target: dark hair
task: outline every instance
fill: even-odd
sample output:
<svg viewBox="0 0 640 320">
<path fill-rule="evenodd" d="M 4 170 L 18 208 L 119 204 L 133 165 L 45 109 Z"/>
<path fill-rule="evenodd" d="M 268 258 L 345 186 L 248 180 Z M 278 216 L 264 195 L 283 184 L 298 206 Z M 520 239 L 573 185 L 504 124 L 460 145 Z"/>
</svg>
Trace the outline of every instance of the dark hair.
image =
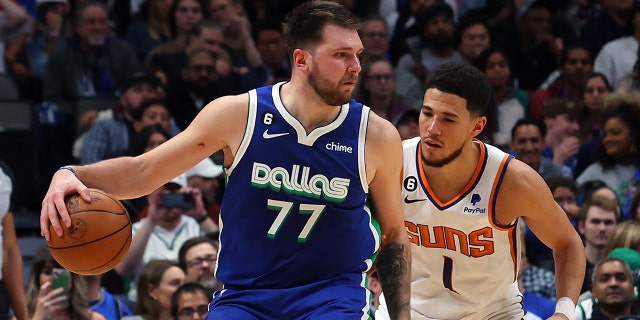
<svg viewBox="0 0 640 320">
<path fill-rule="evenodd" d="M 453 10 L 446 2 L 436 1 L 431 5 L 419 11 L 416 15 L 417 20 L 422 27 L 426 26 L 430 20 L 436 17 L 440 16 L 444 16 L 452 20 L 454 19 L 454 15 Z"/>
<path fill-rule="evenodd" d="M 567 188 L 571 190 L 577 198 L 578 194 L 578 187 L 576 182 L 572 179 L 560 176 L 555 176 L 546 180 L 546 182 L 549 188 L 552 193 L 557 189 L 561 187 Z"/>
<path fill-rule="evenodd" d="M 482 72 L 486 74 L 486 71 L 489 59 L 493 54 L 498 53 L 504 57 L 511 72 L 511 78 L 510 78 L 512 85 L 516 76 L 516 69 L 515 71 L 516 66 L 514 65 L 513 60 L 509 54 L 504 48 L 498 47 L 489 47 L 482 52 L 475 60 L 473 65 Z"/>
<path fill-rule="evenodd" d="M 172 294 L 171 299 L 171 314 L 174 319 L 178 319 L 178 300 L 183 293 L 193 293 L 191 294 L 202 293 L 208 300 L 208 292 L 206 288 L 198 283 L 194 283 L 190 282 L 184 284 L 177 288 L 177 290 Z"/>
<path fill-rule="evenodd" d="M 459 44 L 462 39 L 462 33 L 469 28 L 476 25 L 482 25 L 486 29 L 489 34 L 489 37 L 491 37 L 491 29 L 485 18 L 479 12 L 475 11 L 471 11 L 460 19 L 457 25 L 457 32 L 456 43 Z"/>
<path fill-rule="evenodd" d="M 81 20 L 82 16 L 87 9 L 91 7 L 98 7 L 102 8 L 108 15 L 108 9 L 105 4 L 99 1 L 89 1 L 85 3 L 84 3 L 77 8 L 76 9 L 73 14 L 73 18 L 72 21 L 74 26 L 78 24 Z"/>
<path fill-rule="evenodd" d="M 175 17 L 178 7 L 181 2 L 186 0 L 175 0 L 172 4 L 169 10 L 168 16 L 168 20 L 169 30 L 171 37 L 174 38 L 177 36 L 177 26 Z M 201 13 L 202 11 L 204 16 L 204 6 L 203 1 L 197 0 L 193 0 L 195 1 L 200 5 Z"/>
<path fill-rule="evenodd" d="M 570 52 L 574 50 L 581 49 L 587 52 L 589 56 L 589 60 L 592 65 L 593 63 L 593 59 L 591 56 L 591 54 L 588 49 L 581 45 L 573 45 L 565 47 L 561 52 L 560 58 L 559 61 L 559 67 L 560 67 L 564 66 L 567 60 L 569 53 Z"/>
<path fill-rule="evenodd" d="M 638 213 L 637 215 L 638 209 L 639 206 L 640 208 L 640 190 L 637 190 L 632 196 L 631 205 L 630 203 L 629 212 L 630 218 L 636 220 L 638 219 Z"/>
<path fill-rule="evenodd" d="M 202 236 L 204 237 L 198 237 L 192 238 L 188 240 L 183 243 L 179 250 L 178 257 L 178 264 L 181 269 L 186 270 L 187 268 L 186 254 L 188 250 L 197 245 L 204 243 L 208 243 L 218 251 L 218 244 L 210 238 Z"/>
<path fill-rule="evenodd" d="M 599 72 L 592 72 L 586 76 L 582 87 L 583 93 L 587 85 L 588 81 L 594 78 L 601 78 L 605 84 L 605 85 L 609 92 L 610 92 L 614 91 L 609 81 L 606 76 L 603 73 Z"/>
<path fill-rule="evenodd" d="M 199 37 L 204 29 L 216 29 L 223 30 L 223 29 L 220 25 L 209 19 L 205 19 L 203 18 L 200 22 L 194 25 L 188 32 L 189 36 L 192 36 Z"/>
<path fill-rule="evenodd" d="M 289 56 L 291 56 L 294 50 L 299 48 L 303 48 L 307 50 L 313 50 L 315 46 L 323 40 L 323 33 L 326 26 L 331 25 L 358 30 L 362 28 L 363 24 L 360 18 L 338 3 L 327 1 L 309 1 L 298 6 L 287 15 L 283 27 L 284 36 Z"/>
<path fill-rule="evenodd" d="M 150 138 L 153 134 L 158 133 L 164 136 L 168 140 L 172 137 L 159 123 L 154 125 L 150 125 L 143 128 L 136 134 L 130 143 L 130 156 L 137 156 L 143 153 L 146 148 Z"/>
<path fill-rule="evenodd" d="M 539 131 L 542 138 L 543 140 L 546 134 L 546 125 L 541 121 L 536 119 L 530 118 L 520 118 L 514 125 L 511 130 L 511 139 L 512 141 L 515 137 L 516 132 L 519 127 L 522 126 L 528 125 L 532 125 L 536 126 L 539 130 Z"/>
<path fill-rule="evenodd" d="M 581 205 L 587 201 L 591 197 L 594 192 L 600 189 L 605 188 L 609 189 L 615 194 L 616 192 L 603 181 L 598 179 L 593 179 L 595 180 L 590 180 L 586 181 L 579 185 L 578 205 Z"/>
<path fill-rule="evenodd" d="M 144 113 L 148 108 L 154 105 L 160 105 L 164 106 L 170 113 L 170 109 L 168 104 L 166 100 L 161 98 L 157 98 L 155 99 L 151 99 L 141 103 L 139 107 L 131 111 L 131 115 L 133 119 L 138 121 L 141 120 Z"/>
<path fill-rule="evenodd" d="M 433 88 L 443 92 L 456 95 L 466 100 L 467 108 L 470 112 L 472 116 L 480 116 L 485 114 L 492 97 L 492 90 L 485 74 L 476 68 L 465 63 L 459 62 L 448 62 L 443 64 L 431 72 L 426 82 L 426 86 L 427 90 Z"/>
<path fill-rule="evenodd" d="M 630 155 L 633 165 L 636 166 L 640 165 L 640 153 L 638 149 L 640 146 L 640 129 L 638 125 L 640 122 L 640 100 L 634 93 L 619 91 L 608 95 L 605 99 L 605 114 L 603 118 L 603 125 L 610 119 L 615 118 L 623 122 L 628 129 L 632 140 L 632 144 L 635 148 Z M 596 161 L 600 163 L 604 170 L 611 169 L 616 164 L 617 160 L 606 153 L 601 138 L 596 148 Z"/>
<path fill-rule="evenodd" d="M 281 21 L 276 19 L 267 17 L 257 21 L 253 26 L 253 30 L 252 34 L 254 41 L 258 42 L 257 41 L 259 36 L 262 31 L 275 31 L 281 34 L 284 34 L 283 27 Z"/>
</svg>

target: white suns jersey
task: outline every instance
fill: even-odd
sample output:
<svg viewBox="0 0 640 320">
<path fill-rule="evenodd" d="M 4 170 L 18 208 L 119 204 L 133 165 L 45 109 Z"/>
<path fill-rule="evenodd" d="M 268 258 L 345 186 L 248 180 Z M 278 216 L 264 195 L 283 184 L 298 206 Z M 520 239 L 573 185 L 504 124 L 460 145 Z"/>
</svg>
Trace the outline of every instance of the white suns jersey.
<svg viewBox="0 0 640 320">
<path fill-rule="evenodd" d="M 522 307 L 522 297 L 518 289 L 516 277 L 520 254 L 518 219 L 510 225 L 501 225 L 496 222 L 494 214 L 495 202 L 501 182 L 511 157 L 497 148 L 474 140 L 481 153 L 472 178 L 459 194 L 446 202 L 441 202 L 431 190 L 423 170 L 419 137 L 403 142 L 404 167 L 403 172 L 403 207 L 405 223 L 412 249 L 412 292 L 411 303 L 413 319 L 521 319 L 525 316 Z"/>
</svg>

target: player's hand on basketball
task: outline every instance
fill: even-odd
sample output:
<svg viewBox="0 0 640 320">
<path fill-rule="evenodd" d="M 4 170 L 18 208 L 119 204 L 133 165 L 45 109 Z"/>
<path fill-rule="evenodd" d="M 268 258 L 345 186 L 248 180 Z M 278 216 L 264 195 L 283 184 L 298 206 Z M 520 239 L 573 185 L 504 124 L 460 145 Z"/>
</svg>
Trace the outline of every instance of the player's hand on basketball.
<svg viewBox="0 0 640 320">
<path fill-rule="evenodd" d="M 62 236 L 63 232 L 63 225 L 68 229 L 71 225 L 71 219 L 65 205 L 65 196 L 70 194 L 79 193 L 86 202 L 91 202 L 90 190 L 81 182 L 71 170 L 61 169 L 55 173 L 45 196 L 43 200 L 40 219 L 41 235 L 45 237 L 47 241 L 50 240 L 49 224 L 53 227 L 54 231 L 58 236 Z"/>
</svg>

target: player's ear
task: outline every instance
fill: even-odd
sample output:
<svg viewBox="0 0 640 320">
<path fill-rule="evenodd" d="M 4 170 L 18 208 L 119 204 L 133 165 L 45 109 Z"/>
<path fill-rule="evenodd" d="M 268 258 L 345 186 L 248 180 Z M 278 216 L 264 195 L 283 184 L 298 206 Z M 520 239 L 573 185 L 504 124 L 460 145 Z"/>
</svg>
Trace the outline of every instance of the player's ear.
<svg viewBox="0 0 640 320">
<path fill-rule="evenodd" d="M 479 135 L 483 130 L 486 125 L 487 121 L 487 118 L 484 116 L 480 116 L 476 118 L 473 125 L 472 133 L 472 137 L 475 137 Z"/>
<path fill-rule="evenodd" d="M 311 60 L 311 56 L 309 52 L 305 50 L 301 49 L 295 49 L 293 52 L 293 63 L 294 67 L 302 71 L 305 71 L 309 69 Z"/>
</svg>

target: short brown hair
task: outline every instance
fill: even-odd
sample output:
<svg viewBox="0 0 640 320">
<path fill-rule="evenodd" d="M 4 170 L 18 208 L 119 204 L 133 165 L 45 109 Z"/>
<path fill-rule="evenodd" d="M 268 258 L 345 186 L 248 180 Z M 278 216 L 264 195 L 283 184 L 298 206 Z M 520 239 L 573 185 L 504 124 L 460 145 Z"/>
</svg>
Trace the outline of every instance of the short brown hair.
<svg viewBox="0 0 640 320">
<path fill-rule="evenodd" d="M 605 210 L 614 212 L 616 221 L 619 221 L 621 216 L 621 210 L 619 205 L 617 201 L 600 195 L 593 195 L 581 206 L 579 215 L 580 217 L 580 221 L 585 222 L 587 218 L 587 214 L 590 207 L 599 207 Z"/>
</svg>

